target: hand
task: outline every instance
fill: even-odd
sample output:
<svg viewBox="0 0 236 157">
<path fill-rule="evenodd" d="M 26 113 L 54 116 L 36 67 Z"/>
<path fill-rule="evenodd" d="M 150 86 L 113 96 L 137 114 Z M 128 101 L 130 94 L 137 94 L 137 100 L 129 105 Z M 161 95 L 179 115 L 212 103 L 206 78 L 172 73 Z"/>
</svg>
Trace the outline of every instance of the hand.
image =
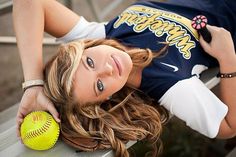
<svg viewBox="0 0 236 157">
<path fill-rule="evenodd" d="M 20 127 L 23 120 L 26 115 L 33 111 L 40 110 L 42 110 L 49 111 L 57 122 L 60 122 L 59 115 L 53 104 L 51 102 L 44 94 L 43 91 L 43 87 L 37 86 L 36 87 L 32 87 L 26 90 L 21 100 L 17 115 L 16 119 L 17 125 L 17 136 L 20 137 Z"/>
<path fill-rule="evenodd" d="M 201 45 L 206 52 L 215 58 L 220 62 L 227 62 L 232 56 L 234 59 L 235 53 L 235 51 L 233 41 L 230 32 L 229 32 L 223 28 L 207 25 L 207 29 L 208 29 L 212 36 L 212 41 L 209 43 L 208 43 L 204 40 L 202 36 L 200 36 L 200 40 L 199 40 Z"/>
</svg>

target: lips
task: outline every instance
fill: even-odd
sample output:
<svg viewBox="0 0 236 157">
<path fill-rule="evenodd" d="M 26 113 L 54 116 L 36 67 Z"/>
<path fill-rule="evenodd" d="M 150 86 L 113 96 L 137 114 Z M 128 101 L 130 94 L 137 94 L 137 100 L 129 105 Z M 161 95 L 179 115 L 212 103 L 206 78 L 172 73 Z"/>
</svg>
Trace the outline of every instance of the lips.
<svg viewBox="0 0 236 157">
<path fill-rule="evenodd" d="M 115 63 L 116 67 L 118 70 L 119 76 L 121 76 L 122 71 L 120 63 L 118 60 L 119 59 L 116 59 L 113 55 L 112 57 Z"/>
</svg>

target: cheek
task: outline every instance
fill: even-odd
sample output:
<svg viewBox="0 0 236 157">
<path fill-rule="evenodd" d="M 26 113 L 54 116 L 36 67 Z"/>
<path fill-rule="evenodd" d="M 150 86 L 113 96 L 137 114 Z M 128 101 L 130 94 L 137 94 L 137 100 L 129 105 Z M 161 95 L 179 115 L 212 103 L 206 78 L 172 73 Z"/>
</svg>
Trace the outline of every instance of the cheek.
<svg viewBox="0 0 236 157">
<path fill-rule="evenodd" d="M 107 96 L 109 96 L 119 91 L 125 84 L 127 80 L 128 79 L 122 78 L 118 79 L 111 79 L 113 80 L 108 82 L 110 83 L 107 83 L 107 87 L 104 88 L 106 88 L 106 92 L 104 94 Z"/>
<path fill-rule="evenodd" d="M 114 83 L 115 87 L 116 85 L 116 90 L 118 91 L 122 88 L 123 88 L 126 83 L 128 79 L 128 76 L 123 76 L 123 77 L 118 80 L 118 78 Z"/>
<path fill-rule="evenodd" d="M 132 64 L 132 61 L 130 56 L 125 52 L 123 52 L 123 57 L 127 65 L 128 64 Z"/>
<path fill-rule="evenodd" d="M 126 73 L 127 71 L 127 75 L 129 75 L 132 69 L 133 65 L 131 58 L 126 52 L 124 55 L 123 53 L 123 57 Z"/>
</svg>

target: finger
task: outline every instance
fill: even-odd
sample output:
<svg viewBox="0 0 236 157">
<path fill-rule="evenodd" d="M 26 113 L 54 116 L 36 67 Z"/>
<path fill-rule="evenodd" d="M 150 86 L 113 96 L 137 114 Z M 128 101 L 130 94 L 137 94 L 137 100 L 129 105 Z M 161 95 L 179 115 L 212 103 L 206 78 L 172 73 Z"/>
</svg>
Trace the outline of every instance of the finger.
<svg viewBox="0 0 236 157">
<path fill-rule="evenodd" d="M 21 136 L 20 131 L 20 127 L 23 121 L 23 119 L 17 119 L 17 123 L 16 128 L 17 137 L 20 137 Z"/>
<path fill-rule="evenodd" d="M 17 126 L 16 129 L 17 136 L 18 138 L 21 142 L 22 143 L 23 143 L 20 133 L 20 127 Z"/>
<path fill-rule="evenodd" d="M 207 24 L 207 26 L 206 26 L 208 30 L 212 33 L 214 31 L 218 30 L 220 28 L 218 27 Z"/>
<path fill-rule="evenodd" d="M 20 128 L 18 124 L 16 127 L 16 134 L 18 138 L 21 136 L 20 133 Z"/>
<path fill-rule="evenodd" d="M 22 136 L 20 134 L 20 127 L 23 121 L 25 116 L 22 112 L 22 110 L 18 110 L 16 118 L 17 127 L 16 130 L 17 128 L 16 134 L 17 132 L 17 137 L 18 137 Z"/>
<path fill-rule="evenodd" d="M 24 119 L 24 115 L 19 112 L 17 114 L 16 121 L 17 125 L 16 126 L 16 134 L 22 145 L 23 143 L 21 136 L 21 131 L 20 133 L 21 124 L 23 123 Z"/>
<path fill-rule="evenodd" d="M 56 109 L 52 103 L 48 102 L 47 107 L 48 111 L 51 113 L 55 120 L 59 123 L 60 122 L 59 115 L 59 114 Z"/>
<path fill-rule="evenodd" d="M 24 118 L 24 114 L 23 113 L 19 111 L 17 114 L 17 119 L 23 119 Z"/>
</svg>

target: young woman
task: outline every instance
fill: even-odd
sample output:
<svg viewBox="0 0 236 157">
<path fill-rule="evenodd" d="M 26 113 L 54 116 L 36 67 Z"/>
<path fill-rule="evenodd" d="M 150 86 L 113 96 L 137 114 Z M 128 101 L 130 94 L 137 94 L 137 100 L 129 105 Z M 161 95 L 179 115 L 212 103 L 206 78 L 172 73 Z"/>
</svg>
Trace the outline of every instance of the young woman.
<svg viewBox="0 0 236 157">
<path fill-rule="evenodd" d="M 62 138 L 68 143 L 83 150 L 89 151 L 106 148 L 113 148 L 116 152 L 116 156 L 129 156 L 123 144 L 130 140 L 148 139 L 154 142 L 158 140 L 161 130 L 161 126 L 168 117 L 165 111 L 161 106 L 184 121 L 193 129 L 211 138 L 229 138 L 235 136 L 236 130 L 235 104 L 236 99 L 232 94 L 236 88 L 236 58 L 234 46 L 235 38 L 235 10 L 231 9 L 236 2 L 223 0 L 217 1 L 170 1 L 166 3 L 148 2 L 139 2 L 129 7 L 117 17 L 106 24 L 88 22 L 53 0 L 30 1 L 26 0 L 22 1 L 15 0 L 13 9 L 14 23 L 25 79 L 23 84 L 24 92 L 17 116 L 17 123 L 19 128 L 25 115 L 34 110 L 48 110 L 59 123 L 61 119 Z M 210 90 L 206 88 L 199 78 L 200 73 L 206 69 L 214 66 L 219 66 L 221 75 L 221 99 L 217 98 Z M 57 41 L 67 42 L 60 47 L 58 53 L 46 65 L 43 74 L 42 51 L 43 30 L 58 38 Z M 209 23 L 207 27 L 212 35 L 211 43 L 206 43 L 191 26 L 191 19 L 198 14 L 202 14 L 208 17 Z"/>
</svg>

